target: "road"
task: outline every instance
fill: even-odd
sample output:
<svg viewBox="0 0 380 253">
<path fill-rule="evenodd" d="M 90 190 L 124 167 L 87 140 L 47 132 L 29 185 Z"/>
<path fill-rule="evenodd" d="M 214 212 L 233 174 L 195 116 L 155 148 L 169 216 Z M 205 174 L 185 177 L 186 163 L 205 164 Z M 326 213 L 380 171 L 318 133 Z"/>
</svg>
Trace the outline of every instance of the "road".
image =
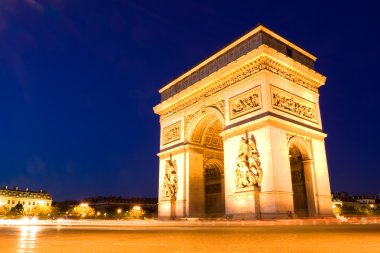
<svg viewBox="0 0 380 253">
<path fill-rule="evenodd" d="M 167 253 L 174 252 L 180 253 L 195 252 L 235 252 L 244 253 L 249 252 L 280 253 L 295 252 L 372 252 L 380 252 L 380 223 L 369 224 L 359 223 L 345 223 L 322 221 L 311 221 L 291 221 L 230 221 L 217 222 L 213 221 L 202 222 L 198 221 L 166 222 L 91 222 L 83 223 L 53 222 L 26 224 L 0 224 L 0 253 L 7 253 L 97 253 L 122 253 L 126 252 L 137 253 L 163 252 Z"/>
</svg>

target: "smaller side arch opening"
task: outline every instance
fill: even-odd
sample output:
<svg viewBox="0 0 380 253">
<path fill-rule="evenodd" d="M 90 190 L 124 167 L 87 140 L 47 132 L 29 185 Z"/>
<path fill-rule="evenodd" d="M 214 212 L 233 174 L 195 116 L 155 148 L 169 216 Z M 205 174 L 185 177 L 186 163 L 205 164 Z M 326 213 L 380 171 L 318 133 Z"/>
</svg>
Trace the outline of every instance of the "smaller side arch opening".
<svg viewBox="0 0 380 253">
<path fill-rule="evenodd" d="M 224 177 L 224 167 L 221 161 L 216 159 L 209 159 L 204 165 L 205 190 L 205 217 L 219 217 L 224 216 L 225 212 L 225 208 Z"/>
<path fill-rule="evenodd" d="M 307 171 L 308 167 L 307 167 L 311 160 L 311 155 L 306 143 L 302 138 L 298 137 L 293 137 L 289 142 L 289 158 L 293 195 L 294 213 L 299 217 L 305 217 L 310 216 L 310 213 L 313 208 L 311 204 L 313 193 L 310 189 L 312 189 L 311 185 L 312 181 L 310 175 L 311 171 Z"/>
</svg>

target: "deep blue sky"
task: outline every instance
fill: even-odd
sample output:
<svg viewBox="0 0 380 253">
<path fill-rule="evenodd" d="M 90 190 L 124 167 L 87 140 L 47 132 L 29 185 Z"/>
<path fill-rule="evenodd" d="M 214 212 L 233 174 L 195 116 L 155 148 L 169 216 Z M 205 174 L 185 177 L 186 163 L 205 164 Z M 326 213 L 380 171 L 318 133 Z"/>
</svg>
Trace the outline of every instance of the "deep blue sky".
<svg viewBox="0 0 380 253">
<path fill-rule="evenodd" d="M 43 186 L 56 200 L 73 199 L 96 195 L 156 196 L 158 178 L 159 120 L 151 108 L 159 102 L 158 89 L 176 77 L 256 26 L 259 22 L 318 57 L 315 70 L 327 76 L 326 85 L 320 89 L 323 126 L 328 135 L 326 145 L 332 190 L 356 193 L 380 193 L 380 177 L 379 96 L 380 22 L 378 13 L 380 6 L 379 1 L 339 1 L 229 1 L 200 1 L 56 0 L 47 1 L 29 0 L 0 0 L 0 185 L 27 187 L 36 190 Z"/>
</svg>

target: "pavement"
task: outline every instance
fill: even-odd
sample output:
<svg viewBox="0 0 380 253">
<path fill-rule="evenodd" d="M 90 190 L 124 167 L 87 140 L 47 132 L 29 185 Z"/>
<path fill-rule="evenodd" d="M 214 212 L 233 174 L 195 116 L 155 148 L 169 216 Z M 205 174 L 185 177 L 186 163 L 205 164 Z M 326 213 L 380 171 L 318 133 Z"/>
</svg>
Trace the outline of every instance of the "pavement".
<svg viewBox="0 0 380 253">
<path fill-rule="evenodd" d="M 196 219 L 173 221 L 139 220 L 126 221 L 120 220 L 78 220 L 30 221 L 0 220 L 0 253 L 35 253 L 87 252 L 96 253 L 105 252 L 110 253 L 133 252 L 163 252 L 167 253 L 174 252 L 182 253 L 195 252 L 237 252 L 241 253 L 248 252 L 280 253 L 293 252 L 380 252 L 380 218 L 366 219 L 359 218 L 346 220 L 330 219 L 295 219 L 250 221 L 222 220 L 202 220 Z"/>
</svg>

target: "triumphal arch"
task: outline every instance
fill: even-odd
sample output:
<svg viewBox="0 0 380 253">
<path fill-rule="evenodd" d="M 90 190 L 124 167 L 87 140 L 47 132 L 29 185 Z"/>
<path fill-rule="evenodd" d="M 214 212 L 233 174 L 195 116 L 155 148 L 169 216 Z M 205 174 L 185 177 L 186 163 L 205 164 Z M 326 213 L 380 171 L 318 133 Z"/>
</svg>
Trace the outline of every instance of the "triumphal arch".
<svg viewBox="0 0 380 253">
<path fill-rule="evenodd" d="M 331 216 L 332 210 L 330 188 L 324 141 L 326 135 L 322 130 L 318 88 L 325 83 L 326 78 L 314 70 L 314 64 L 316 57 L 261 25 L 160 89 L 161 103 L 154 107 L 154 112 L 160 116 L 161 134 L 159 158 L 159 193 L 158 214 L 160 218 L 203 217 L 223 217 L 256 219 L 292 216 L 303 217 Z"/>
</svg>

